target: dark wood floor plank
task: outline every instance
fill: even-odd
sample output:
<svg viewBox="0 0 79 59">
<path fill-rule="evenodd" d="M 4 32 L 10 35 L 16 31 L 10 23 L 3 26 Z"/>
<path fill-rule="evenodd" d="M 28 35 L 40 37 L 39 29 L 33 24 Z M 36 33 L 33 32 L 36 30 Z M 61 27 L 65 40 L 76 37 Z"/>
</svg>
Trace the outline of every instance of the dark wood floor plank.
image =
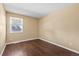
<svg viewBox="0 0 79 59">
<path fill-rule="evenodd" d="M 3 56 L 79 56 L 79 54 L 73 52 L 68 50 L 55 45 L 49 43 L 41 40 L 39 39 L 34 39 L 36 40 L 32 40 L 19 43 L 13 44 L 11 44 L 7 45 L 3 54 Z"/>
</svg>

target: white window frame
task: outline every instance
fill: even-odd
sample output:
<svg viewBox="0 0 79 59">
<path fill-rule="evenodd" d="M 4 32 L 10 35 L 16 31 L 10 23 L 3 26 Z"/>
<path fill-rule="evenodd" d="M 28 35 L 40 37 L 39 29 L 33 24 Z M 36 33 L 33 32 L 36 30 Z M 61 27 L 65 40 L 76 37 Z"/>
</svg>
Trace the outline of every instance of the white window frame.
<svg viewBox="0 0 79 59">
<path fill-rule="evenodd" d="M 23 31 L 23 18 L 13 17 L 11 15 L 10 20 L 10 33 L 22 33 Z M 12 25 L 14 20 L 13 19 L 19 20 L 20 21 L 22 26 L 21 25 L 21 30 L 19 31 L 13 31 L 12 29 Z"/>
</svg>

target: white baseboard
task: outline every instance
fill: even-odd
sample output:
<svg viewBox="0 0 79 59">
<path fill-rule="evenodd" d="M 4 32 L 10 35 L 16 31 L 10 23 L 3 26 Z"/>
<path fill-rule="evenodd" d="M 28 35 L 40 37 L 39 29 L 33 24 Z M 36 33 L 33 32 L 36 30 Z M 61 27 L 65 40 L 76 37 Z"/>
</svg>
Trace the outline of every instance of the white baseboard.
<svg viewBox="0 0 79 59">
<path fill-rule="evenodd" d="M 9 44 L 13 44 L 22 42 L 31 40 L 40 39 L 42 40 L 50 43 L 58 46 L 68 50 L 76 53 L 79 54 L 79 51 L 77 51 L 73 49 L 71 49 L 67 47 L 60 45 L 56 43 L 54 43 L 48 40 L 40 38 L 32 38 L 30 39 L 22 40 L 14 42 L 6 43 L 6 45 L 5 44 L 4 48 L 1 54 L 0 55 L 2 55 L 7 44 L 8 45 Z"/>
<path fill-rule="evenodd" d="M 0 55 L 1 57 L 5 49 L 6 45 L 11 44 L 19 43 L 22 42 L 32 40 L 38 39 L 36 38 L 30 38 L 32 39 L 27 39 L 14 42 L 6 43 Z"/>
<path fill-rule="evenodd" d="M 48 40 L 40 38 L 42 40 L 50 43 L 58 46 L 68 50 L 73 52 L 79 54 L 79 51 L 73 50 L 75 49 L 71 49 L 67 47 L 60 45 L 56 43 L 54 43 Z"/>
<path fill-rule="evenodd" d="M 1 56 L 2 56 L 6 46 L 6 43 L 5 46 L 4 46 L 2 51 L 0 55 Z"/>
<path fill-rule="evenodd" d="M 31 40 L 38 39 L 36 38 L 29 38 L 31 39 L 27 39 L 18 41 L 6 43 L 6 45 L 11 44 L 19 43 L 22 42 Z"/>
</svg>

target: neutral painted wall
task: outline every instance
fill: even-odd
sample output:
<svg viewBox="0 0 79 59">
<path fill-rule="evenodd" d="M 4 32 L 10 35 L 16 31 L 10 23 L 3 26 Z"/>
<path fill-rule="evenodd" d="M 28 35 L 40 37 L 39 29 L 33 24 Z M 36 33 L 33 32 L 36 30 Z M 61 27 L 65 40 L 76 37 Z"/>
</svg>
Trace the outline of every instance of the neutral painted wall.
<svg viewBox="0 0 79 59">
<path fill-rule="evenodd" d="M 6 16 L 5 13 L 4 7 L 3 4 L 0 4 L 0 56 L 2 54 L 5 46 L 6 36 L 6 17 L 4 16 Z"/>
<path fill-rule="evenodd" d="M 37 27 L 38 23 L 37 19 L 30 17 L 25 16 L 12 13 L 8 12 L 7 13 L 7 43 L 16 42 L 18 41 L 32 39 L 37 38 Z M 24 27 L 23 25 L 24 29 L 22 33 L 10 33 L 10 25 L 9 21 L 10 23 L 10 18 L 11 16 L 14 17 L 24 18 L 23 19 L 24 25 L 23 23 Z"/>
<path fill-rule="evenodd" d="M 41 38 L 52 42 L 66 47 L 74 50 L 79 51 L 79 4 L 73 4 L 75 5 L 71 6 L 61 9 L 63 10 L 58 10 L 52 13 L 44 18 L 40 19 L 39 22 L 39 38 Z"/>
</svg>

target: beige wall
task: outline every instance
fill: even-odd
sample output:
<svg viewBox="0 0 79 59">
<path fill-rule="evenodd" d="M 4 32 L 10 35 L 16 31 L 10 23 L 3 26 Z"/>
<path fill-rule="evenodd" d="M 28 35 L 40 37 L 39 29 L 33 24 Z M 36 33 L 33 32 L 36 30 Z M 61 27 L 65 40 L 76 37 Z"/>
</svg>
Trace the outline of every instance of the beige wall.
<svg viewBox="0 0 79 59">
<path fill-rule="evenodd" d="M 2 54 L 5 46 L 5 44 L 6 38 L 5 40 L 6 36 L 6 22 L 5 11 L 3 5 L 4 4 L 0 4 L 0 56 Z"/>
<path fill-rule="evenodd" d="M 75 51 L 79 51 L 79 4 L 76 4 L 72 6 L 61 10 L 56 11 L 52 13 L 46 17 L 42 19 L 39 20 L 39 38 L 40 38 L 53 42 L 66 47 L 72 49 L 77 50 Z"/>
<path fill-rule="evenodd" d="M 37 24 L 38 26 L 37 22 L 38 23 L 37 19 L 36 19 L 29 17 L 16 14 L 7 12 L 7 43 L 16 42 L 17 41 L 26 40 L 30 39 L 37 38 L 38 35 L 36 34 L 38 33 L 37 30 Z M 24 27 L 23 25 L 24 29 L 22 33 L 10 33 L 10 27 L 9 23 L 10 19 L 9 19 L 11 16 L 16 17 L 23 18 L 24 25 L 23 23 Z"/>
</svg>

